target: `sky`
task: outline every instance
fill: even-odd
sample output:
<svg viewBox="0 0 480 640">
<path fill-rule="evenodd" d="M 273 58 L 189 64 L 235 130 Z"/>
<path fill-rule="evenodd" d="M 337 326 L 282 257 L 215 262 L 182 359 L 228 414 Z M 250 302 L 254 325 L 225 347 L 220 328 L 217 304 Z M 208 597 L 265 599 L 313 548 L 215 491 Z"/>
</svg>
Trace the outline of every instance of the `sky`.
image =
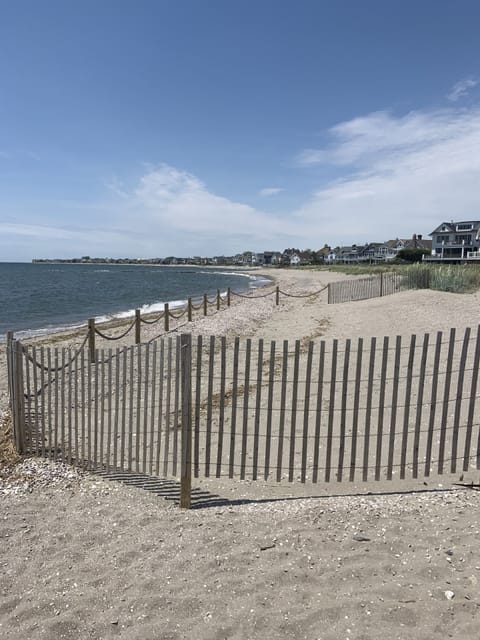
<svg viewBox="0 0 480 640">
<path fill-rule="evenodd" d="M 480 2 L 474 0 L 84 0 L 0 0 L 0 261 L 28 261 L 33 258 L 209 256 L 288 248 L 315 249 L 430 234 L 443 220 L 480 220 Z"/>
</svg>

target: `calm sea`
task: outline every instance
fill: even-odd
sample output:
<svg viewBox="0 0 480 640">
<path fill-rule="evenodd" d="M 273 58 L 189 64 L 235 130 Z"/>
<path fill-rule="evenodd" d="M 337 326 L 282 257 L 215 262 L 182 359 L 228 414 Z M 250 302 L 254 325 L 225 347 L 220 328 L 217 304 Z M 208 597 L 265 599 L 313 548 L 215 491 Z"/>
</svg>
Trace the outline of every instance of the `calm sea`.
<svg viewBox="0 0 480 640">
<path fill-rule="evenodd" d="M 83 325 L 89 317 L 95 317 L 100 320 L 110 317 L 126 317 L 134 314 L 134 308 L 140 308 L 144 313 L 163 309 L 163 304 L 169 301 L 171 308 L 184 303 L 188 297 L 195 297 L 206 293 L 212 296 L 219 288 L 223 293 L 229 287 L 236 292 L 265 285 L 266 279 L 223 269 L 207 269 L 199 267 L 168 267 L 139 265 L 67 264 L 0 263 L 0 341 L 5 341 L 5 333 L 9 330 L 15 331 L 17 337 L 47 333 L 65 328 Z"/>
</svg>

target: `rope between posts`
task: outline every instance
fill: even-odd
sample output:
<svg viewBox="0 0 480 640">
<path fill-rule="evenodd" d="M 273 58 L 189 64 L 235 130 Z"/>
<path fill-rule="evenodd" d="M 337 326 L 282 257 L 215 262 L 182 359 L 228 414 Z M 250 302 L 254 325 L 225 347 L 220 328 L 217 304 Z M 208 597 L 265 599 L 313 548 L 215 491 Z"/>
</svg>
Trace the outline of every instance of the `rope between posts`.
<svg viewBox="0 0 480 640">
<path fill-rule="evenodd" d="M 292 294 L 279 290 L 279 293 L 287 297 L 298 298 L 303 298 L 312 297 L 318 295 L 327 289 L 328 289 L 328 285 L 318 291 L 310 293 L 304 294 Z"/>
<path fill-rule="evenodd" d="M 80 346 L 76 351 L 70 360 L 66 363 L 59 367 L 49 367 L 40 363 L 30 355 L 24 347 L 24 352 L 28 360 L 35 366 L 46 371 L 52 372 L 56 372 L 61 371 L 69 366 L 78 358 L 89 337 L 88 331 L 84 340 Z"/>
<path fill-rule="evenodd" d="M 246 299 L 253 300 L 263 298 L 265 298 L 275 293 L 275 289 L 266 294 L 255 296 L 248 295 L 242 294 L 235 292 L 231 291 L 231 295 Z"/>
<path fill-rule="evenodd" d="M 134 320 L 124 333 L 121 334 L 117 336 L 106 336 L 108 335 L 102 333 L 96 326 L 94 330 L 95 330 L 96 335 L 97 334 L 104 339 L 112 341 L 120 339 L 126 336 L 131 330 L 135 325 L 136 321 Z"/>
<path fill-rule="evenodd" d="M 187 312 L 188 310 L 187 306 L 182 312 L 178 314 L 174 314 L 173 312 L 169 311 L 169 314 L 171 318 L 178 319 L 182 318 Z"/>
<path fill-rule="evenodd" d="M 164 318 L 165 313 L 163 312 L 155 319 L 150 321 L 140 317 L 140 321 L 145 324 L 151 325 L 155 324 L 160 320 Z"/>
</svg>

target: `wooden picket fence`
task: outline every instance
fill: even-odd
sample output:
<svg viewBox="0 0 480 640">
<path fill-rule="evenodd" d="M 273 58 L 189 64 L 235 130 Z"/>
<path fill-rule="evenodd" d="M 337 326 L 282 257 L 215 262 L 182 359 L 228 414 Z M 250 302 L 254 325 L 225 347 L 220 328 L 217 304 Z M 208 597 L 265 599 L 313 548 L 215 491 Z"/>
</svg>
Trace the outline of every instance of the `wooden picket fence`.
<svg viewBox="0 0 480 640">
<path fill-rule="evenodd" d="M 418 288 L 429 288 L 430 284 L 430 273 L 426 270 L 422 272 L 414 274 L 408 271 L 404 273 L 393 272 L 384 272 L 364 278 L 348 280 L 338 282 L 330 283 L 328 287 L 328 303 L 333 304 L 368 299 L 390 295 L 403 291 Z"/>
<path fill-rule="evenodd" d="M 310 483 L 414 478 L 480 468 L 480 438 L 477 389 L 480 358 L 480 327 L 472 334 L 471 329 L 408 337 L 283 342 L 217 337 L 168 336 L 155 342 L 114 349 L 97 349 L 93 362 L 86 347 L 74 353 L 62 348 L 28 346 L 11 339 L 7 346 L 15 438 L 20 451 L 70 463 L 92 470 L 121 471 L 182 478 L 182 506 L 189 506 L 191 475 Z"/>
</svg>

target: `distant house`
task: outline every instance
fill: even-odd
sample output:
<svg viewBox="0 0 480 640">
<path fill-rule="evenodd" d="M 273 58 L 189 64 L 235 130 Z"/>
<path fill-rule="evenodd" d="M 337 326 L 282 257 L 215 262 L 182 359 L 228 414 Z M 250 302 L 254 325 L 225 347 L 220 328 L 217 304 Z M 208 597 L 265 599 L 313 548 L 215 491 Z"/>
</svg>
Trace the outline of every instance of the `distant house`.
<svg viewBox="0 0 480 640">
<path fill-rule="evenodd" d="M 456 222 L 442 222 L 435 230 L 430 233 L 432 239 L 431 258 L 452 260 L 459 259 L 461 260 L 469 258 L 469 253 L 478 253 L 480 246 L 480 221 L 462 221 Z"/>
<path fill-rule="evenodd" d="M 411 238 L 407 239 L 401 239 L 397 238 L 393 240 L 390 240 L 384 243 L 384 258 L 387 262 L 398 257 L 401 250 L 422 250 L 429 253 L 431 252 L 432 244 L 431 240 L 423 238 L 422 234 L 413 234 Z"/>
</svg>

